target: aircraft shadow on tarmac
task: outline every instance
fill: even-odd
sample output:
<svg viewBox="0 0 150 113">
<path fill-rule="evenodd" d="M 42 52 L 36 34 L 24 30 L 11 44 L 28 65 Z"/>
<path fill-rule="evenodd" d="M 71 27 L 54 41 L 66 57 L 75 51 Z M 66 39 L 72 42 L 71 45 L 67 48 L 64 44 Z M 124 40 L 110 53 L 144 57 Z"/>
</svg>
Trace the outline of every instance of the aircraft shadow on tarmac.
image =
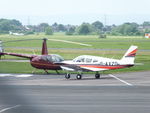
<svg viewBox="0 0 150 113">
<path fill-rule="evenodd" d="M 63 81 L 64 80 L 68 80 L 66 81 L 71 80 L 69 81 L 73 80 L 71 81 L 77 80 L 79 80 L 75 78 L 75 74 L 72 75 L 72 78 L 68 79 L 65 79 L 65 75 L 64 73 L 58 73 L 60 74 L 54 73 L 47 73 L 49 74 L 43 73 L 45 74 L 41 73 L 35 73 L 32 75 L 36 76 L 37 75 L 49 77 L 47 76 L 51 77 L 52 76 L 58 76 L 56 77 L 60 76 L 64 77 Z M 108 79 L 106 80 L 111 79 L 112 79 L 114 78 L 107 75 L 109 74 L 104 74 L 104 76 L 102 76 L 98 79 L 97 79 L 93 76 L 91 76 L 91 77 L 87 75 L 83 76 L 83 78 L 78 81 L 85 80 L 101 80 Z"/>
<path fill-rule="evenodd" d="M 92 78 L 84 78 L 84 77 L 78 81 L 85 80 L 101 80 L 110 79 L 114 79 L 111 77 L 101 77 L 100 79 L 96 79 L 91 77 Z M 70 78 L 72 79 L 68 79 L 71 81 L 78 80 L 75 78 Z"/>
</svg>

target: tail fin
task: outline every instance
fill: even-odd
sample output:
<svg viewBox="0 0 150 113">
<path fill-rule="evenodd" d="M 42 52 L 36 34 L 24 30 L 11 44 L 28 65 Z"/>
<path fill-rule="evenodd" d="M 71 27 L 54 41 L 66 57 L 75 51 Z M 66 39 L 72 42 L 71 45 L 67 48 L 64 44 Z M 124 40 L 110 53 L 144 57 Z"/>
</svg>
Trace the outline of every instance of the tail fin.
<svg viewBox="0 0 150 113">
<path fill-rule="evenodd" d="M 138 47 L 136 46 L 131 46 L 122 58 L 122 60 L 121 58 L 122 63 L 127 64 L 134 64 L 135 57 L 137 50 Z"/>
<path fill-rule="evenodd" d="M 41 54 L 44 55 L 48 55 L 47 44 L 46 43 L 47 39 L 45 37 L 43 40 L 42 50 Z"/>
</svg>

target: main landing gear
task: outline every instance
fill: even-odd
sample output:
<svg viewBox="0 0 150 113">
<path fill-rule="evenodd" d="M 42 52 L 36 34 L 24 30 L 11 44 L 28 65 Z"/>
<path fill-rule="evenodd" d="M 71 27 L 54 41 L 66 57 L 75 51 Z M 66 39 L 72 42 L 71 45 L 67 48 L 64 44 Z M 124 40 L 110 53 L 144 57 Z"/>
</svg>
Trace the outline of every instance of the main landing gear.
<svg viewBox="0 0 150 113">
<path fill-rule="evenodd" d="M 82 79 L 82 74 L 77 74 L 76 77 L 76 79 L 79 79 L 77 80 Z M 68 72 L 65 76 L 66 79 L 70 79 L 70 74 Z"/>
<path fill-rule="evenodd" d="M 82 74 L 77 74 L 76 78 L 79 80 L 80 79 L 82 79 Z"/>
<path fill-rule="evenodd" d="M 82 74 L 77 73 L 79 74 L 76 75 L 76 79 L 80 80 L 81 78 L 82 80 Z M 96 72 L 95 77 L 97 79 L 101 78 L 100 77 L 100 73 Z M 66 79 L 70 79 L 70 75 L 71 76 L 68 72 L 65 76 Z"/>
</svg>

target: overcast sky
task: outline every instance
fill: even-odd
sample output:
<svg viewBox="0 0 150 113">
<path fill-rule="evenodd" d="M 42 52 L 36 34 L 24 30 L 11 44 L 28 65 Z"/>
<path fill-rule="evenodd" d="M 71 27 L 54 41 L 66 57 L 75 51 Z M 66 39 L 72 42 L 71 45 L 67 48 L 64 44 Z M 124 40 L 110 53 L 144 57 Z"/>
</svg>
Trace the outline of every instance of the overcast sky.
<svg viewBox="0 0 150 113">
<path fill-rule="evenodd" d="M 144 21 L 150 21 L 150 0 L 0 0 L 0 18 L 16 19 L 20 20 L 23 24 L 38 24 L 42 22 L 46 22 L 50 24 L 56 22 L 64 24 L 72 24 L 77 25 L 75 24 L 80 24 L 83 22 L 87 22 L 91 23 L 97 20 L 98 20 L 109 25 L 112 24 L 121 24 L 124 22 L 134 22 L 141 23 Z"/>
</svg>

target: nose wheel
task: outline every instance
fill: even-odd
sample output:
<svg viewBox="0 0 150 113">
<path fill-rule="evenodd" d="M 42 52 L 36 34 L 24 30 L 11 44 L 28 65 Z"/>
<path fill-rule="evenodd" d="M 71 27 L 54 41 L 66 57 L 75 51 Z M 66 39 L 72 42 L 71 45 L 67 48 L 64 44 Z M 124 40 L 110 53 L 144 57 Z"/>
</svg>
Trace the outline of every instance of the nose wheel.
<svg viewBox="0 0 150 113">
<path fill-rule="evenodd" d="M 100 74 L 98 73 L 96 73 L 95 76 L 96 79 L 99 79 L 100 78 Z"/>
<path fill-rule="evenodd" d="M 66 79 L 70 79 L 70 74 L 67 73 L 65 76 Z"/>
</svg>

